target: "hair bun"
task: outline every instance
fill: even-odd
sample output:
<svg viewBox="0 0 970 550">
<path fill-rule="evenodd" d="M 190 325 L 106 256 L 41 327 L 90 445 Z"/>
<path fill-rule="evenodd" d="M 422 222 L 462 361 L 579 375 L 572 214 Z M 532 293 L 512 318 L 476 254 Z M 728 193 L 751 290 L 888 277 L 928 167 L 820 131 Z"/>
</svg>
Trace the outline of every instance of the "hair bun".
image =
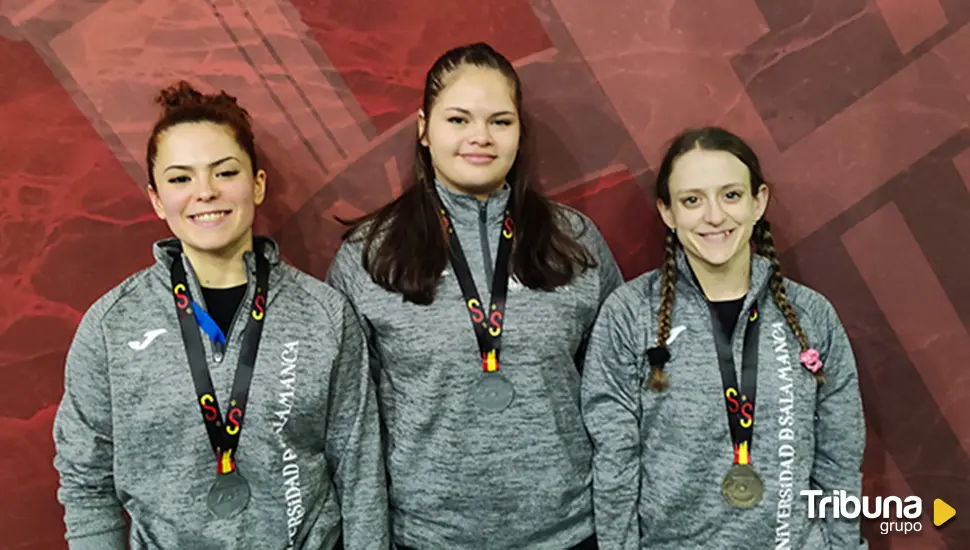
<svg viewBox="0 0 970 550">
<path fill-rule="evenodd" d="M 217 94 L 205 94 L 199 91 L 186 81 L 182 80 L 160 91 L 154 101 L 162 107 L 166 114 L 188 107 L 203 107 L 207 106 L 225 109 L 236 112 L 248 120 L 249 116 L 247 111 L 239 106 L 236 97 L 229 95 L 224 90 Z"/>
<path fill-rule="evenodd" d="M 222 91 L 217 95 L 205 96 L 205 98 L 211 105 L 225 109 L 228 111 L 234 112 L 248 121 L 250 118 L 248 111 L 242 107 L 238 105 L 237 98 L 228 94 L 224 91 Z"/>
<path fill-rule="evenodd" d="M 166 111 L 190 105 L 198 105 L 204 103 L 205 96 L 186 81 L 182 80 L 175 84 L 161 90 L 154 101 L 166 110 Z"/>
</svg>

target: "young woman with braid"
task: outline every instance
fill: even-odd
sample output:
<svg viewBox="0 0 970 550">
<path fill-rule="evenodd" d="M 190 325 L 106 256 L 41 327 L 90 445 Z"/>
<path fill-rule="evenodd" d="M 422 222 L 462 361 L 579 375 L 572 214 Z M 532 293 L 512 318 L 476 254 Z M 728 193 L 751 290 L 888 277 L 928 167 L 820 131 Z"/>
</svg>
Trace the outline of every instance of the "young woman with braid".
<svg viewBox="0 0 970 550">
<path fill-rule="evenodd" d="M 583 415 L 594 445 L 594 519 L 601 549 L 726 549 L 749 548 L 833 549 L 866 547 L 856 520 L 808 518 L 807 505 L 837 490 L 859 497 L 864 440 L 864 423 L 853 352 L 832 304 L 819 293 L 783 277 L 768 223 L 763 217 L 770 196 L 756 155 L 739 137 L 718 127 L 686 131 L 674 140 L 657 173 L 657 207 L 667 228 L 664 265 L 620 287 L 604 304 L 591 336 L 581 392 Z M 820 490 L 812 500 L 800 492 Z"/>
</svg>

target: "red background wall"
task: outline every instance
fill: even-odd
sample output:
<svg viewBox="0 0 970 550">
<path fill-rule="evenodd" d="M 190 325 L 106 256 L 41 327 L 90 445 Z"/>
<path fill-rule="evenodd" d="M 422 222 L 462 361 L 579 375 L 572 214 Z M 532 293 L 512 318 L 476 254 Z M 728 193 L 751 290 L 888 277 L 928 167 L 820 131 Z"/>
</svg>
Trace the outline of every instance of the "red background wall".
<svg viewBox="0 0 970 550">
<path fill-rule="evenodd" d="M 63 359 L 81 313 L 102 293 L 151 261 L 150 243 L 168 232 L 144 199 L 144 143 L 156 113 L 151 101 L 154 91 L 180 77 L 235 94 L 254 114 L 259 142 L 270 172 L 271 198 L 261 210 L 259 228 L 278 238 L 289 261 L 322 278 L 339 241 L 334 216 L 368 212 L 396 194 L 406 170 L 424 71 L 451 45 L 487 39 L 516 62 L 525 83 L 528 108 L 537 119 L 544 187 L 551 196 L 584 210 L 599 223 L 628 279 L 659 264 L 659 237 L 650 184 L 666 140 L 687 125 L 721 123 L 751 139 L 776 190 L 769 212 L 788 273 L 830 296 L 844 320 L 858 356 L 869 436 L 865 465 L 866 495 L 920 495 L 924 503 L 924 529 L 919 535 L 885 536 L 866 524 L 873 548 L 966 548 L 970 538 L 970 502 L 970 334 L 970 98 L 970 2 L 963 0 L 719 0 L 713 3 L 660 0 L 449 0 L 288 0 L 5 0 L 0 10 L 0 389 L 0 548 L 63 548 L 50 431 L 62 387 Z M 959 516 L 939 531 L 929 520 L 936 496 L 955 506 Z"/>
</svg>

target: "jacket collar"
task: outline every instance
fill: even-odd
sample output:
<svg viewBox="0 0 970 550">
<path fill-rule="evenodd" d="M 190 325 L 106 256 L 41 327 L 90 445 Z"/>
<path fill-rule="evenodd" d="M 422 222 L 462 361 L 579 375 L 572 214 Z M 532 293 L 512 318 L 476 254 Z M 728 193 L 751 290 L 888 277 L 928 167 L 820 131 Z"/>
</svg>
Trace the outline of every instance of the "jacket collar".
<svg viewBox="0 0 970 550">
<path fill-rule="evenodd" d="M 167 283 L 170 279 L 171 268 L 174 261 L 182 261 L 189 281 L 190 289 L 194 299 L 201 300 L 201 288 L 194 270 L 187 256 L 184 254 L 180 240 L 175 237 L 158 241 L 153 246 L 153 254 L 156 260 L 155 269 Z M 270 292 L 274 291 L 279 274 L 275 268 L 281 263 L 278 244 L 271 238 L 266 236 L 253 236 L 254 244 L 253 250 L 244 253 L 243 260 L 246 266 L 247 280 L 251 287 L 256 281 L 256 260 L 255 252 L 259 251 L 268 262 L 270 267 Z"/>
<path fill-rule="evenodd" d="M 505 208 L 511 193 L 511 187 L 507 182 L 499 189 L 492 193 L 487 200 L 483 201 L 474 196 L 451 190 L 445 186 L 436 179 L 434 183 L 435 189 L 453 222 L 457 224 L 477 224 L 481 222 L 481 212 L 484 211 L 488 225 L 501 223 L 504 218 Z"/>
<path fill-rule="evenodd" d="M 772 269 L 768 259 L 753 252 L 751 258 L 750 281 L 750 288 L 745 298 L 744 307 L 748 308 L 755 300 L 759 299 L 767 292 L 772 274 Z M 694 290 L 699 298 L 707 301 L 703 291 L 697 283 L 693 272 L 682 246 L 678 244 L 676 248 L 676 259 L 678 275 L 678 283 L 686 285 Z"/>
<path fill-rule="evenodd" d="M 268 261 L 270 265 L 274 266 L 280 262 L 279 246 L 271 237 L 257 235 L 253 237 L 254 243 L 253 250 L 244 253 L 243 259 L 249 272 L 255 275 L 255 251 L 259 251 Z M 177 238 L 169 238 L 155 242 L 153 246 L 153 255 L 156 261 L 168 271 L 171 267 L 175 258 L 184 257 L 181 241 Z"/>
</svg>

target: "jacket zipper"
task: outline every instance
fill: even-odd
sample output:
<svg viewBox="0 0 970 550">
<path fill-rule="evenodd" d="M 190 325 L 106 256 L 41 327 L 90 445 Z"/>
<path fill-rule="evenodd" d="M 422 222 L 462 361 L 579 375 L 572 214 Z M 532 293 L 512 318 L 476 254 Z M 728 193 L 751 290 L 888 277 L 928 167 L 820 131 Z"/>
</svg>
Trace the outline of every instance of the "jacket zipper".
<svg viewBox="0 0 970 550">
<path fill-rule="evenodd" d="M 252 300 L 251 293 L 255 292 L 251 275 L 248 265 L 246 265 L 247 288 L 246 292 L 237 307 L 236 311 L 230 324 L 228 332 L 224 335 L 226 340 L 225 347 L 221 352 L 214 342 L 210 342 L 213 347 L 213 356 L 217 363 L 221 363 L 227 353 L 233 332 L 242 311 L 248 310 L 248 305 Z"/>
<path fill-rule="evenodd" d="M 251 292 L 254 292 L 250 275 L 248 264 L 246 267 L 247 289 L 242 299 L 238 305 L 235 313 L 226 333 L 224 335 L 226 341 L 221 350 L 219 345 L 206 335 L 204 339 L 208 342 L 208 346 L 213 360 L 216 365 L 220 365 L 227 354 L 230 343 L 232 334 L 240 315 L 240 311 L 245 309 L 244 304 L 248 304 L 252 299 Z M 197 280 L 193 269 L 192 277 L 198 290 L 198 296 L 196 301 L 208 312 L 208 306 L 205 302 L 204 295 L 202 291 L 201 283 Z"/>
<path fill-rule="evenodd" d="M 479 208 L 479 225 L 480 241 L 483 259 L 486 275 L 485 283 L 487 291 L 490 294 L 493 275 L 493 264 L 490 253 L 490 248 L 488 239 L 487 214 L 487 201 L 481 201 Z M 492 298 L 489 295 L 489 300 Z"/>
</svg>

